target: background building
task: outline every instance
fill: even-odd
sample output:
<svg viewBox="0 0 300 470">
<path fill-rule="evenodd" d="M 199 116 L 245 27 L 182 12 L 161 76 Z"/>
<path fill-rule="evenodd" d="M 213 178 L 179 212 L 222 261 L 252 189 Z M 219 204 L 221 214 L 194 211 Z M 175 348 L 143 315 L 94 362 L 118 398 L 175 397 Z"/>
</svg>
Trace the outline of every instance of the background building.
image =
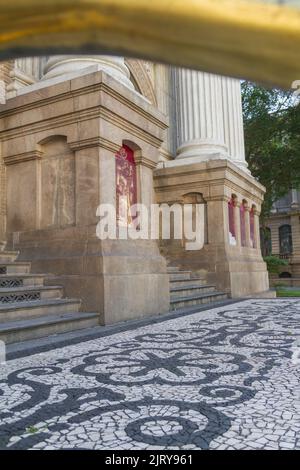
<svg viewBox="0 0 300 470">
<path fill-rule="evenodd" d="M 295 278 L 300 277 L 300 192 L 296 190 L 291 190 L 286 196 L 277 201 L 272 208 L 271 214 L 265 222 L 264 230 L 261 227 L 261 242 L 263 246 L 263 251 L 265 255 L 275 255 L 282 259 L 287 260 L 288 266 L 281 266 L 279 277 L 284 278 Z"/>
</svg>

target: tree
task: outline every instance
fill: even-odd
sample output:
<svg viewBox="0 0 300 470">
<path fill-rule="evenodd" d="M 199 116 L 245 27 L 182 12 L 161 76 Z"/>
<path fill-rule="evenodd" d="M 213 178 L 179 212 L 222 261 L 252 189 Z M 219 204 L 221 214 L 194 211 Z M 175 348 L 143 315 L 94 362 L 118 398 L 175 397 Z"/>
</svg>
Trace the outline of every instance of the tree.
<svg viewBox="0 0 300 470">
<path fill-rule="evenodd" d="M 274 202 L 288 193 L 290 189 L 300 189 L 300 101 L 294 97 L 293 91 L 286 92 L 276 89 L 266 89 L 260 86 L 244 81 L 242 85 L 242 96 L 245 136 L 245 142 L 246 158 L 252 173 L 266 188 L 265 200 L 262 209 L 262 219 L 268 215 Z"/>
</svg>

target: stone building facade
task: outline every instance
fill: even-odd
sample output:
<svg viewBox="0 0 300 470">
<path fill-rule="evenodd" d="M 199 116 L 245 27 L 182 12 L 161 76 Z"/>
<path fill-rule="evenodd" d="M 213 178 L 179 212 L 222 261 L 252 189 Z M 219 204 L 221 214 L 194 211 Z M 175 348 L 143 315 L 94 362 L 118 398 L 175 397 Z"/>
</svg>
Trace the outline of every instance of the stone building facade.
<svg viewBox="0 0 300 470">
<path fill-rule="evenodd" d="M 245 159 L 240 84 L 238 80 L 136 60 L 107 56 L 54 56 L 50 57 L 17 59 L 0 65 L 0 120 L 1 164 L 0 229 L 2 245 L 7 250 L 18 250 L 18 262 L 30 262 L 32 273 L 51 273 L 50 283 L 62 285 L 67 296 L 81 299 L 81 312 L 98 312 L 100 323 L 111 323 L 124 319 L 167 312 L 170 307 L 170 272 L 189 273 L 192 279 L 201 279 L 234 298 L 268 291 L 268 275 L 260 251 L 259 218 L 264 189 L 250 174 Z M 118 206 L 118 190 L 129 186 L 127 176 L 117 174 L 118 159 L 124 155 L 135 193 L 129 196 L 150 208 L 151 204 L 203 204 L 205 216 L 205 244 L 199 251 L 186 251 L 185 240 L 99 240 L 96 235 L 97 208 L 101 202 Z"/>
<path fill-rule="evenodd" d="M 291 190 L 288 194 L 276 202 L 272 207 L 271 214 L 265 222 L 264 228 L 261 228 L 261 243 L 264 244 L 264 254 L 269 255 L 274 255 L 287 261 L 289 265 L 280 267 L 279 277 L 283 279 L 296 278 L 300 278 L 300 192 L 296 190 Z"/>
</svg>

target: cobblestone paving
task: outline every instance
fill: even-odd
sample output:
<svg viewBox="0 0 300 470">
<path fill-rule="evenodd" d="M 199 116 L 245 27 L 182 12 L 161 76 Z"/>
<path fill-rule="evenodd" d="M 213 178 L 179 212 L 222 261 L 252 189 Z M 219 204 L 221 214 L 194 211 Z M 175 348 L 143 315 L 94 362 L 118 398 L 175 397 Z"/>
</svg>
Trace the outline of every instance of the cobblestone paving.
<svg viewBox="0 0 300 470">
<path fill-rule="evenodd" d="M 294 340 L 300 337 L 300 301 L 293 299 L 271 300 L 249 300 L 203 312 L 168 320 L 70 346 L 10 361 L 0 367 L 0 448 L 16 449 L 171 449 L 300 449 L 300 388 L 299 379 L 300 367 L 292 364 L 291 358 Z"/>
</svg>

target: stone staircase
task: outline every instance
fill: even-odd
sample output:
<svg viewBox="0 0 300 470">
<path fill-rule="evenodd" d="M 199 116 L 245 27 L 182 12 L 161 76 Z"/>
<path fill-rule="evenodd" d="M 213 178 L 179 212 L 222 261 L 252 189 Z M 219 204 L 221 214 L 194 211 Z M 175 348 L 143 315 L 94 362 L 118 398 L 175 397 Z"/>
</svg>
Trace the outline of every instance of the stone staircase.
<svg viewBox="0 0 300 470">
<path fill-rule="evenodd" d="M 177 310 L 186 310 L 191 309 L 195 310 L 196 306 L 201 306 L 226 300 L 228 299 L 228 295 L 226 293 L 217 291 L 215 285 L 208 285 L 205 279 L 200 277 L 195 277 L 191 271 L 184 271 L 177 267 L 168 266 L 168 271 L 170 279 L 170 310 L 174 311 Z"/>
<path fill-rule="evenodd" d="M 80 312 L 81 300 L 63 298 L 63 287 L 46 285 L 47 275 L 31 273 L 31 266 L 29 262 L 16 261 L 19 253 L 12 251 L 0 251 L 0 339 L 7 344 L 40 338 L 55 334 L 88 328 L 99 324 L 99 314 Z"/>
</svg>

